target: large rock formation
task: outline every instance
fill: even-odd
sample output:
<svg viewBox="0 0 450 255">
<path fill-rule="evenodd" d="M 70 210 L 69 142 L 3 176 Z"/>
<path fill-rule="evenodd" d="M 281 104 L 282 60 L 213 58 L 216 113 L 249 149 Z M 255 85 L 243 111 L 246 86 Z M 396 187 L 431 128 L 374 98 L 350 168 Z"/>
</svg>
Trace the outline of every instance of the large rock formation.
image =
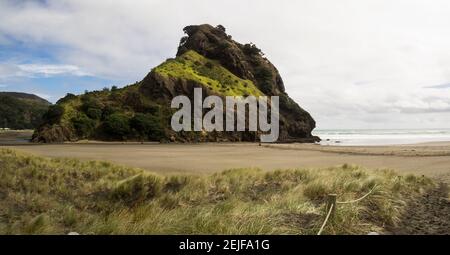
<svg viewBox="0 0 450 255">
<path fill-rule="evenodd" d="M 190 51 L 194 51 L 206 58 L 219 61 L 220 64 L 239 78 L 252 81 L 257 88 L 267 96 L 280 96 L 280 141 L 300 141 L 310 142 L 320 140 L 310 134 L 315 127 L 315 122 L 311 115 L 303 109 L 287 95 L 282 79 L 278 71 L 275 67 L 262 53 L 254 44 L 241 44 L 231 39 L 231 36 L 227 35 L 223 26 L 214 27 L 205 23 L 204 25 L 186 26 L 183 31 L 188 35 L 181 39 L 177 54 L 177 57 L 181 57 Z M 171 96 L 181 93 L 183 94 L 191 92 L 195 85 L 187 86 L 190 82 L 183 82 L 183 80 L 166 80 L 159 75 L 158 72 L 152 72 L 144 79 L 143 86 L 154 89 L 152 93 L 157 93 L 157 91 L 163 91 Z M 173 88 L 182 89 L 183 87 L 186 91 L 173 90 Z"/>
<path fill-rule="evenodd" d="M 208 24 L 184 27 L 184 30 L 187 35 L 181 39 L 176 58 L 169 59 L 155 68 L 140 82 L 122 89 L 116 89 L 109 91 L 98 91 L 79 96 L 66 97 L 58 103 L 63 112 L 58 120 L 46 123 L 35 133 L 35 140 L 44 142 L 74 140 L 86 138 L 108 140 L 137 140 L 158 139 L 183 142 L 204 141 L 253 141 L 257 139 L 255 132 L 174 132 L 169 126 L 171 114 L 170 103 L 173 97 L 184 94 L 192 98 L 195 87 L 202 88 L 204 97 L 211 95 L 226 96 L 230 95 L 239 96 L 280 96 L 280 142 L 313 142 L 320 139 L 310 134 L 315 127 L 315 120 L 287 95 L 281 76 L 274 66 L 254 44 L 238 44 L 227 35 L 223 26 L 214 27 Z M 136 122 L 136 114 L 141 122 L 148 118 L 152 119 L 147 128 Z M 111 117 L 117 122 L 125 123 L 122 128 L 112 123 Z"/>
</svg>

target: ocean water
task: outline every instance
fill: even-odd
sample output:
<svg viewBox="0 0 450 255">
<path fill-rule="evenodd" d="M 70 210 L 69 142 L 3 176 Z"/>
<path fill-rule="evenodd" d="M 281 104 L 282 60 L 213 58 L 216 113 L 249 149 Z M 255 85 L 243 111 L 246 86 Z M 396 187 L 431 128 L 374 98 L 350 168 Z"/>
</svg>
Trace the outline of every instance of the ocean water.
<svg viewBox="0 0 450 255">
<path fill-rule="evenodd" d="M 390 145 L 413 144 L 429 142 L 433 142 L 450 141 L 450 129 L 383 129 L 385 130 L 377 129 L 331 129 L 327 130 L 325 129 L 313 130 L 313 134 L 319 136 L 322 140 L 319 144 L 328 145 L 355 146 L 362 145 L 372 146 L 381 145 Z"/>
</svg>

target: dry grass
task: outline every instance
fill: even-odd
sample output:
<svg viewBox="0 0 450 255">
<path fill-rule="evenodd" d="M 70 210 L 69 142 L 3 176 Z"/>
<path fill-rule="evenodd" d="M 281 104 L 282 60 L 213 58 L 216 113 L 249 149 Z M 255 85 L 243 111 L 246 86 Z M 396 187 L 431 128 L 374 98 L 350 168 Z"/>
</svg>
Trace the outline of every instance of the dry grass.
<svg viewBox="0 0 450 255">
<path fill-rule="evenodd" d="M 434 185 L 429 179 L 410 175 L 403 177 L 389 170 L 369 171 L 356 166 L 344 165 L 340 167 L 316 170 L 297 169 L 266 172 L 258 169 L 237 169 L 206 176 L 161 176 L 138 169 L 121 167 L 105 162 L 84 162 L 72 159 L 50 159 L 23 154 L 12 150 L 2 149 L 0 153 L 0 234 L 62 234 L 74 231 L 85 234 L 316 234 L 323 220 L 325 195 L 329 193 L 338 193 L 338 200 L 347 200 L 359 197 L 377 185 L 374 193 L 359 203 L 339 206 L 334 220 L 325 229 L 324 234 L 362 234 L 372 231 L 382 231 L 385 226 L 397 223 L 407 200 L 420 195 L 426 189 Z"/>
</svg>

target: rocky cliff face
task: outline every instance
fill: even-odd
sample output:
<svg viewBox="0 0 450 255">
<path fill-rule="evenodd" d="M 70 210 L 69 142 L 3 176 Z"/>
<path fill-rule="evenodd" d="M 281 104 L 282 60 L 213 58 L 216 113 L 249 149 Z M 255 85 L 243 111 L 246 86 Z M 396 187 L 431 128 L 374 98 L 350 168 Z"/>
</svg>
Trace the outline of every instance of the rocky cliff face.
<svg viewBox="0 0 450 255">
<path fill-rule="evenodd" d="M 192 99 L 194 88 L 202 88 L 204 98 L 209 95 L 228 96 L 280 96 L 280 142 L 313 142 L 320 139 L 310 134 L 315 127 L 315 120 L 286 94 L 283 81 L 278 71 L 254 44 L 240 44 L 227 35 L 223 26 L 204 25 L 184 27 L 185 36 L 181 39 L 176 57 L 168 60 L 153 69 L 142 81 L 118 90 L 92 92 L 84 95 L 66 97 L 51 109 L 62 114 L 41 126 L 35 134 L 35 141 L 49 142 L 85 139 L 118 140 L 142 140 L 157 139 L 183 142 L 206 141 L 253 141 L 257 139 L 255 132 L 174 132 L 169 125 L 171 115 L 174 111 L 170 107 L 171 98 L 180 95 L 186 95 Z M 123 123 L 119 128 L 117 123 Z M 151 118 L 151 122 L 145 120 Z"/>
<path fill-rule="evenodd" d="M 187 35 L 181 39 L 177 54 L 177 58 L 181 58 L 185 55 L 193 51 L 208 59 L 218 61 L 222 66 L 241 79 L 248 80 L 252 82 L 260 92 L 268 96 L 280 96 L 280 141 L 314 142 L 320 139 L 311 135 L 311 131 L 315 128 L 315 122 L 309 113 L 304 110 L 286 94 L 283 81 L 278 71 L 275 67 L 254 44 L 241 44 L 233 40 L 231 36 L 226 34 L 224 27 L 220 26 L 214 27 L 205 23 L 204 25 L 187 26 L 183 29 Z M 199 84 L 192 83 L 174 78 L 168 80 L 163 77 L 157 72 L 152 72 L 143 80 L 143 90 L 153 91 L 150 94 L 156 93 L 158 98 L 168 95 L 172 96 L 192 92 L 192 88 Z M 158 95 L 158 92 L 164 91 Z"/>
</svg>

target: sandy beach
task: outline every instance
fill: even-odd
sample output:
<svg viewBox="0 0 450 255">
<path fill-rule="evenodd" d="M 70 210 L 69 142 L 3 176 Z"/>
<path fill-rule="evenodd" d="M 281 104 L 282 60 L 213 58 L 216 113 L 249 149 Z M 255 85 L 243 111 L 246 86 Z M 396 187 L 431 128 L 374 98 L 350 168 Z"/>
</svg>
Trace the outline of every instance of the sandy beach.
<svg viewBox="0 0 450 255">
<path fill-rule="evenodd" d="M 346 164 L 360 165 L 371 169 L 393 169 L 405 174 L 410 173 L 427 176 L 450 184 L 450 142 L 440 142 L 411 145 L 381 146 L 325 146 L 310 144 L 271 144 L 259 146 L 253 143 L 238 143 L 180 144 L 96 143 L 86 143 L 42 145 L 7 145 L 0 148 L 10 148 L 38 155 L 50 157 L 68 157 L 89 160 L 105 160 L 124 165 L 142 168 L 162 174 L 186 173 L 193 174 L 203 174 L 236 168 L 252 167 L 270 170 L 292 168 L 320 168 Z"/>
</svg>

